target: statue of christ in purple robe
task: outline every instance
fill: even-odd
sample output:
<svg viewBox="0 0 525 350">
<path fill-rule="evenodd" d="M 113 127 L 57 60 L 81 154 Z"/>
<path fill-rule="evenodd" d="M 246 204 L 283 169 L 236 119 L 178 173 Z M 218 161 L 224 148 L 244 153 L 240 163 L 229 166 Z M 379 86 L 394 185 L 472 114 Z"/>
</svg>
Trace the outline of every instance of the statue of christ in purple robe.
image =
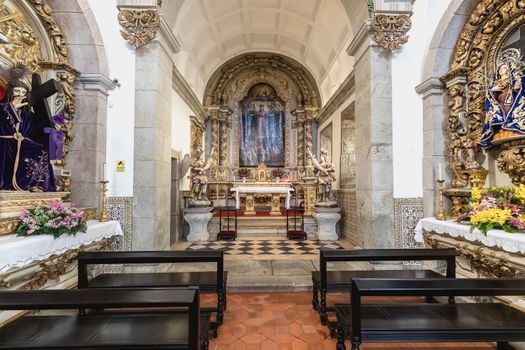
<svg viewBox="0 0 525 350">
<path fill-rule="evenodd" d="M 7 102 L 0 103 L 0 168 L 2 172 L 0 178 L 0 190 L 56 191 L 56 187 L 52 167 L 49 161 L 49 154 L 43 145 L 31 139 L 34 132 L 34 126 L 39 124 L 29 105 L 28 98 L 29 87 L 18 78 L 9 82 Z M 35 130 L 41 134 L 44 130 Z"/>
</svg>

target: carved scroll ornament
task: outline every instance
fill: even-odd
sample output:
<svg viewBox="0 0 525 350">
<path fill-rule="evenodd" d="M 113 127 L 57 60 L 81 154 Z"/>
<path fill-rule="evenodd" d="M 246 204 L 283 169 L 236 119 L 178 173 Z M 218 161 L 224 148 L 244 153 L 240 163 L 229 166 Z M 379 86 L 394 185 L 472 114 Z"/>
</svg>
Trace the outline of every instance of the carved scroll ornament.
<svg viewBox="0 0 525 350">
<path fill-rule="evenodd" d="M 400 49 L 402 45 L 408 41 L 408 36 L 407 34 L 412 25 L 410 17 L 404 14 L 400 15 L 380 14 L 375 14 L 372 19 L 371 25 L 374 32 L 374 39 L 384 48 L 392 52 Z"/>
<path fill-rule="evenodd" d="M 156 35 L 156 30 L 160 24 L 160 16 L 156 10 L 120 10 L 118 16 L 119 23 L 123 28 L 121 32 L 122 37 L 131 45 L 138 48 L 148 43 L 154 39 Z"/>
<path fill-rule="evenodd" d="M 472 185 L 472 182 L 482 168 L 480 158 L 482 154 L 480 145 L 483 127 L 485 120 L 485 103 L 487 83 L 494 74 L 497 64 L 497 59 L 502 49 L 504 43 L 510 34 L 525 23 L 525 1 L 489 0 L 481 0 L 470 15 L 457 42 L 450 66 L 450 72 L 440 79 L 446 86 L 450 99 L 447 123 L 450 142 L 447 148 L 453 178 L 450 185 L 455 188 L 464 188 Z M 521 165 L 523 154 L 521 150 L 512 150 L 508 147 L 504 147 L 505 149 L 498 159 L 498 169 L 507 173 L 515 184 L 520 183 L 525 179 L 521 173 L 525 174 L 525 166 Z"/>
</svg>

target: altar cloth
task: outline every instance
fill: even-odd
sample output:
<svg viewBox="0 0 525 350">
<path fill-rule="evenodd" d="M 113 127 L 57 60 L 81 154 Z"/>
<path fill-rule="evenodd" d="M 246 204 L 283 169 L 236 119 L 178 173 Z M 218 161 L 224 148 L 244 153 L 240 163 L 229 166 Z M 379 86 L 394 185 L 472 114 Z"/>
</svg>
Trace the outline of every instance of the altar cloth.
<svg viewBox="0 0 525 350">
<path fill-rule="evenodd" d="M 424 242 L 423 231 L 434 232 L 440 234 L 446 234 L 452 237 L 458 238 L 459 237 L 472 242 L 477 241 L 488 247 L 498 247 L 507 252 L 525 254 L 525 234 L 513 233 L 509 233 L 502 230 L 495 229 L 488 231 L 486 237 L 480 230 L 474 229 L 471 233 L 470 225 L 458 223 L 454 221 L 439 220 L 432 218 L 424 218 L 419 221 L 414 230 L 415 234 L 414 239 L 420 243 Z"/>
<path fill-rule="evenodd" d="M 286 209 L 290 209 L 291 192 L 293 192 L 293 188 L 282 186 L 259 186 L 250 185 L 246 186 L 238 186 L 230 189 L 232 192 L 236 192 L 236 209 L 240 209 L 240 194 L 243 193 L 255 194 L 255 193 L 278 194 L 286 194 L 286 201 L 285 203 Z"/>
<path fill-rule="evenodd" d="M 86 232 L 78 232 L 75 236 L 71 235 L 63 235 L 55 239 L 52 235 L 39 235 L 30 237 L 22 236 L 18 236 L 14 234 L 0 237 L 0 273 L 3 273 L 13 268 L 26 266 L 35 261 L 46 259 L 53 255 L 65 253 L 66 251 L 78 248 L 84 245 L 88 245 L 94 242 L 117 235 L 121 236 L 123 233 L 118 221 L 101 222 L 92 220 L 87 222 L 87 228 Z"/>
</svg>

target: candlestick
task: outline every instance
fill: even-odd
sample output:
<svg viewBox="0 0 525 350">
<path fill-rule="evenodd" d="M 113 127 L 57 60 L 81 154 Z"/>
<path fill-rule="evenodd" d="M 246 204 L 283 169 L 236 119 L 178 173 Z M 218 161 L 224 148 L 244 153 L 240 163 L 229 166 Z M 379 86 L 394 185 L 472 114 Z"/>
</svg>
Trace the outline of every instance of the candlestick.
<svg viewBox="0 0 525 350">
<path fill-rule="evenodd" d="M 102 199 L 102 204 L 99 221 L 101 222 L 105 222 L 109 221 L 109 218 L 107 208 L 107 203 L 106 192 L 108 191 L 107 187 L 108 181 L 102 180 L 104 181 L 100 181 L 101 185 Z M 105 168 L 105 162 L 104 164 L 104 170 Z"/>
<path fill-rule="evenodd" d="M 440 180 L 444 180 L 443 179 L 442 165 L 440 162 L 438 165 L 438 181 Z"/>
<path fill-rule="evenodd" d="M 439 198 L 439 205 L 438 212 L 436 216 L 436 219 L 439 220 L 446 220 L 445 211 L 444 212 L 443 193 L 443 188 L 444 180 L 439 179 L 438 181 L 437 179 L 438 184 Z"/>
</svg>

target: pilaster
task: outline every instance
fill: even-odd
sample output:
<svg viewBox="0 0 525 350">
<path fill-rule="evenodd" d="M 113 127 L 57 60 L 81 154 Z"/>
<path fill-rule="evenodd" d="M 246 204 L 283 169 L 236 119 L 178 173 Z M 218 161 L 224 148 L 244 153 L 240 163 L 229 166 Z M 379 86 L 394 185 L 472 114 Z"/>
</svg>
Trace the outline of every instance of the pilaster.
<svg viewBox="0 0 525 350">
<path fill-rule="evenodd" d="M 355 76 L 356 154 L 356 197 L 358 212 L 357 241 L 365 248 L 394 248 L 393 181 L 392 124 L 391 56 L 373 40 L 370 24 L 367 20 L 362 26 L 346 52 L 355 57 Z"/>
</svg>

